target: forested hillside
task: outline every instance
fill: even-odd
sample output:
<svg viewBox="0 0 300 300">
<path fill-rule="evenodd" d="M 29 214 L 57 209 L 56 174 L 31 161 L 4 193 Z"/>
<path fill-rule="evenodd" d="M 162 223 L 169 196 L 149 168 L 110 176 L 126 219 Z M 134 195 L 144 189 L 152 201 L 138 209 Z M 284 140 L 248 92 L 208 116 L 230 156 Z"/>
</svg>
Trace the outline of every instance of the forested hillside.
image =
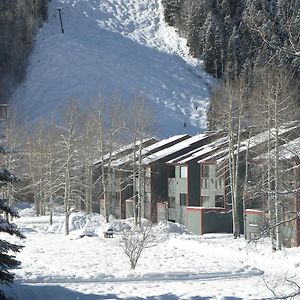
<svg viewBox="0 0 300 300">
<path fill-rule="evenodd" d="M 245 74 L 249 77 L 256 69 L 268 63 L 271 59 L 275 59 L 277 65 L 293 71 L 296 77 L 300 77 L 300 43 L 299 34 L 300 12 L 300 2 L 296 0 L 287 1 L 281 0 L 265 0 L 261 1 L 245 0 L 238 1 L 232 0 L 162 0 L 165 10 L 165 19 L 169 25 L 176 27 L 181 35 L 187 38 L 190 53 L 194 56 L 203 58 L 205 70 L 217 77 L 221 77 L 225 74 L 230 78 Z"/>
<path fill-rule="evenodd" d="M 6 103 L 9 95 L 13 87 L 20 82 L 24 78 L 26 67 L 26 62 L 34 43 L 34 37 L 39 26 L 42 26 L 43 21 L 47 21 L 48 9 L 48 0 L 1 0 L 0 3 L 0 103 Z"/>
</svg>

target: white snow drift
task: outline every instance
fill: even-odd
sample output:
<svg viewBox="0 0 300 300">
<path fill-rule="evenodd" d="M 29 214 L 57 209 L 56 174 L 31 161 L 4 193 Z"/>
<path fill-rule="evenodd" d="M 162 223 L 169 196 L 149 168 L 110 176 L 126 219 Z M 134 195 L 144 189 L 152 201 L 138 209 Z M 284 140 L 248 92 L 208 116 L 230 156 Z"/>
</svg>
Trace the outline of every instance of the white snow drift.
<svg viewBox="0 0 300 300">
<path fill-rule="evenodd" d="M 207 234 L 203 236 L 196 236 L 188 233 L 182 225 L 169 223 L 160 223 L 153 228 L 154 233 L 160 242 L 155 246 L 144 250 L 135 270 L 130 270 L 130 264 L 121 247 L 122 230 L 127 229 L 132 225 L 132 220 L 112 220 L 108 225 L 100 215 L 88 216 L 82 213 L 72 214 L 70 221 L 71 232 L 69 236 L 63 235 L 63 215 L 55 214 L 53 226 L 48 225 L 48 217 L 34 217 L 34 209 L 22 207 L 20 219 L 16 221 L 27 238 L 22 242 L 25 247 L 17 257 L 22 263 L 21 267 L 15 271 L 17 282 L 10 288 L 4 289 L 18 300 L 51 300 L 62 299 L 66 300 L 83 299 L 87 300 L 112 299 L 228 299 L 269 299 L 273 294 L 267 289 L 266 283 L 279 295 L 285 295 L 293 290 L 284 277 L 290 278 L 294 281 L 300 282 L 299 270 L 300 266 L 299 249 L 295 248 L 272 253 L 269 241 L 248 245 L 244 239 L 235 240 L 228 234 Z M 103 230 L 109 227 L 116 231 L 113 239 L 104 239 Z M 81 237 L 85 232 L 93 233 L 91 237 Z M 18 239 L 11 237 L 14 241 L 21 243 Z"/>
</svg>

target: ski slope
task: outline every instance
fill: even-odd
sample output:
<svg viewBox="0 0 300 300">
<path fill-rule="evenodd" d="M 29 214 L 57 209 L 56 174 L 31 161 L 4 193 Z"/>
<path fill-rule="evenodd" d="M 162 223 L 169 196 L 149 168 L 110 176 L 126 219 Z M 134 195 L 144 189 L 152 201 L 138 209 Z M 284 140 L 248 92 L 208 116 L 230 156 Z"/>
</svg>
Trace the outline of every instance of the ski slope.
<svg viewBox="0 0 300 300">
<path fill-rule="evenodd" d="M 193 134 L 206 128 L 206 111 L 209 97 L 214 80 L 201 69 L 201 62 L 189 56 L 185 39 L 179 37 L 174 28 L 167 26 L 163 20 L 163 9 L 159 0 L 52 0 L 49 4 L 49 20 L 38 33 L 35 46 L 28 65 L 26 80 L 13 96 L 12 103 L 16 106 L 20 117 L 35 121 L 60 112 L 65 102 L 70 98 L 76 98 L 84 107 L 99 95 L 109 100 L 119 96 L 125 105 L 130 102 L 137 93 L 142 93 L 147 103 L 154 112 L 159 136 L 164 137 L 174 134 L 189 133 Z M 60 21 L 57 8 L 61 8 L 64 34 L 61 33 Z"/>
</svg>

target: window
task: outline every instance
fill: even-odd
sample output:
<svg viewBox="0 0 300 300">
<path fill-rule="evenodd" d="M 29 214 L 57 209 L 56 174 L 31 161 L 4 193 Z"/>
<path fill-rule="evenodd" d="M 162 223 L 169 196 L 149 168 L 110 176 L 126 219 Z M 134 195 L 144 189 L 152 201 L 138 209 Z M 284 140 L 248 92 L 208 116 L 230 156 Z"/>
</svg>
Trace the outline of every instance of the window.
<svg viewBox="0 0 300 300">
<path fill-rule="evenodd" d="M 209 177 L 209 165 L 203 165 L 201 168 L 201 176 L 204 177 Z"/>
<path fill-rule="evenodd" d="M 168 172 L 169 176 L 167 177 L 171 178 L 175 178 L 175 166 L 169 166 L 168 168 Z"/>
<path fill-rule="evenodd" d="M 187 204 L 187 194 L 184 194 L 180 193 L 180 206 L 186 206 Z"/>
<path fill-rule="evenodd" d="M 221 189 L 223 186 L 223 179 L 221 178 L 219 178 L 215 180 L 215 188 L 217 189 Z"/>
<path fill-rule="evenodd" d="M 223 209 L 224 205 L 224 196 L 222 195 L 216 195 L 215 200 L 215 206 L 218 207 L 222 207 Z"/>
<path fill-rule="evenodd" d="M 223 182 L 222 178 L 219 178 L 218 182 L 219 180 L 219 188 L 222 188 L 223 186 Z"/>
<path fill-rule="evenodd" d="M 168 208 L 175 208 L 175 197 L 169 197 L 168 200 Z"/>
<path fill-rule="evenodd" d="M 146 178 L 151 178 L 151 169 L 152 168 L 148 167 L 146 169 Z"/>
<path fill-rule="evenodd" d="M 180 166 L 180 178 L 187 178 L 187 166 Z"/>
<path fill-rule="evenodd" d="M 202 181 L 202 188 L 204 189 L 208 189 L 208 187 L 209 179 L 207 178 L 203 178 Z"/>
</svg>

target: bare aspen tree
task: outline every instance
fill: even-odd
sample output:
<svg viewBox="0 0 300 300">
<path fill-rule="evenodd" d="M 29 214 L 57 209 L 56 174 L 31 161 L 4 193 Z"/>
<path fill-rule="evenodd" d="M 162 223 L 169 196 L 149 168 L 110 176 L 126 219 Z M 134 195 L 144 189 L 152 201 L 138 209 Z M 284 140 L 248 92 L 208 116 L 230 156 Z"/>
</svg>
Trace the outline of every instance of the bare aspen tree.
<svg viewBox="0 0 300 300">
<path fill-rule="evenodd" d="M 243 212 L 244 230 L 244 235 L 246 239 L 246 212 L 245 214 L 247 203 L 248 184 L 249 172 L 249 163 L 250 165 L 249 159 L 249 155 L 250 141 L 252 134 L 252 128 L 251 128 L 247 137 L 248 138 L 246 151 L 244 159 L 245 163 L 245 173 L 243 189 L 242 200 L 243 205 L 242 206 Z"/>
<path fill-rule="evenodd" d="M 51 226 L 53 223 L 53 219 L 54 201 L 55 197 L 59 195 L 60 189 L 60 184 L 63 180 L 62 175 L 59 171 L 60 166 L 57 157 L 58 149 L 56 143 L 58 137 L 58 133 L 52 121 L 45 134 L 46 143 L 45 154 L 46 158 L 45 169 L 45 174 L 46 180 L 45 182 L 47 205 L 49 216 L 49 222 Z"/>
<path fill-rule="evenodd" d="M 105 139 L 104 118 L 104 106 L 103 99 L 99 97 L 97 100 L 96 119 L 97 133 L 97 137 L 98 153 L 100 153 L 101 163 L 101 173 L 100 177 L 101 185 L 101 192 L 103 197 L 104 211 L 104 215 L 106 218 L 106 220 L 108 223 L 109 213 L 108 207 L 109 205 L 107 197 L 107 187 L 105 175 L 106 170 L 105 167 L 105 160 L 104 158 L 106 149 L 105 144 Z M 101 202 L 100 205 L 100 213 L 102 213 L 101 208 Z"/>
<path fill-rule="evenodd" d="M 31 129 L 26 142 L 23 146 L 25 150 L 24 163 L 22 172 L 26 174 L 24 179 L 28 184 L 19 192 L 33 193 L 35 206 L 37 215 L 43 215 L 49 213 L 50 218 L 49 221 L 52 225 L 53 209 L 53 200 L 56 196 L 61 194 L 62 173 L 58 171 L 59 166 L 58 161 L 57 143 L 59 139 L 59 134 L 56 130 L 56 126 L 53 122 L 47 123 L 40 122 L 34 129 Z"/>
<path fill-rule="evenodd" d="M 39 216 L 40 213 L 39 208 L 39 203 L 37 198 L 36 185 L 36 174 L 34 166 L 34 162 L 35 160 L 34 158 L 35 154 L 33 151 L 33 137 L 31 136 L 29 137 L 28 138 L 27 145 L 28 161 L 27 159 L 28 165 L 28 180 L 30 181 L 30 185 L 33 193 L 34 206 L 35 208 L 36 216 Z M 27 188 L 30 189 L 30 187 Z"/>
<path fill-rule="evenodd" d="M 39 194 L 39 170 L 38 168 L 40 164 L 40 160 L 39 162 L 40 157 L 38 154 L 38 134 L 37 132 L 33 132 L 29 135 L 28 136 L 26 146 L 28 170 L 27 173 L 27 180 L 31 182 L 27 188 L 27 189 L 32 191 L 34 203 L 35 208 L 36 216 L 39 216 L 41 213 L 40 192 Z"/>
<path fill-rule="evenodd" d="M 48 150 L 48 189 L 47 193 L 48 195 L 48 202 L 49 218 L 49 222 L 51 226 L 53 223 L 53 212 L 54 206 L 53 208 L 54 188 L 55 177 L 54 158 L 54 153 L 53 148 L 54 144 L 50 138 L 50 136 L 48 136 L 48 142 L 47 146 Z"/>
<path fill-rule="evenodd" d="M 78 106 L 76 102 L 71 99 L 69 103 L 64 107 L 63 124 L 60 128 L 60 134 L 58 142 L 59 149 L 58 153 L 60 161 L 60 168 L 59 172 L 62 172 L 63 180 L 61 184 L 63 190 L 64 202 L 65 226 L 65 234 L 68 235 L 69 233 L 69 217 L 75 204 L 74 201 L 74 188 L 76 185 L 78 176 L 76 176 L 76 166 L 78 163 L 78 152 L 77 145 L 79 137 L 79 134 L 77 126 L 78 116 Z"/>
<path fill-rule="evenodd" d="M 269 134 L 268 141 L 268 194 L 270 222 L 271 227 L 275 225 L 275 236 L 273 236 L 273 230 L 270 231 L 272 242 L 272 246 L 273 250 L 280 250 L 282 247 L 282 229 L 280 223 L 284 216 L 282 210 L 284 198 L 281 195 L 280 189 L 282 184 L 280 178 L 280 156 L 279 149 L 280 145 L 287 142 L 288 138 L 281 136 L 280 131 L 280 127 L 287 122 L 296 119 L 295 111 L 297 106 L 296 101 L 296 94 L 297 88 L 292 84 L 291 80 L 292 76 L 286 70 L 280 70 L 273 66 L 271 66 L 262 72 L 261 78 L 263 94 L 262 96 L 268 111 L 268 130 Z"/>
<path fill-rule="evenodd" d="M 48 209 L 49 197 L 52 197 L 53 193 L 53 165 L 54 155 L 53 151 L 54 147 L 53 139 L 51 142 L 49 123 L 40 123 L 37 127 L 33 136 L 34 141 L 33 142 L 34 147 L 30 150 L 34 152 L 33 156 L 35 157 L 35 163 L 33 167 L 35 168 L 35 188 L 37 200 L 39 204 L 39 212 L 41 215 L 45 215 Z M 51 195 L 49 195 L 49 184 L 51 191 Z M 50 223 L 52 222 L 50 215 Z"/>
<path fill-rule="evenodd" d="M 226 170 L 228 171 L 228 181 L 232 207 L 233 231 L 234 238 L 240 237 L 240 220 L 239 216 L 242 196 L 242 190 L 240 181 L 241 173 L 240 175 L 241 161 L 241 143 L 243 138 L 242 135 L 249 124 L 249 104 L 248 106 L 249 91 L 245 81 L 241 78 L 225 82 L 224 88 L 217 90 L 214 96 L 213 102 L 211 105 L 213 115 L 211 125 L 214 126 L 220 126 L 222 123 L 222 128 L 210 128 L 213 129 L 222 129 L 226 133 L 228 140 L 228 158 Z"/>
<path fill-rule="evenodd" d="M 244 12 L 244 19 L 249 28 L 254 32 L 258 33 L 263 43 L 281 55 L 285 55 L 289 57 L 296 58 L 300 58 L 300 34 L 299 30 L 300 12 L 300 6 L 299 1 L 295 0 L 288 1 L 278 1 L 278 8 L 277 6 L 278 14 L 276 17 L 281 21 L 276 25 L 280 27 L 280 32 L 281 36 L 286 36 L 285 43 L 284 45 L 279 43 L 281 39 L 275 39 L 266 31 L 264 29 L 265 26 L 262 26 L 262 22 L 274 22 L 274 20 L 266 20 L 262 18 L 269 14 L 263 14 L 263 6 L 259 6 L 260 8 L 259 10 L 253 1 L 252 5 Z"/>
<path fill-rule="evenodd" d="M 101 164 L 101 175 L 100 177 L 104 208 L 104 213 L 107 223 L 109 220 L 109 214 L 114 213 L 115 207 L 113 196 L 114 192 L 114 185 L 115 181 L 114 174 L 114 170 L 112 166 L 113 154 L 115 147 L 117 147 L 119 140 L 125 128 L 124 118 L 125 108 L 123 108 L 118 100 L 111 101 L 110 105 L 104 105 L 104 99 L 98 96 L 96 107 L 96 125 L 97 145 L 98 153 L 100 154 Z"/>
<path fill-rule="evenodd" d="M 120 139 L 124 133 L 125 129 L 124 112 L 125 114 L 126 110 L 121 104 L 119 99 L 114 99 L 108 109 L 108 113 L 109 119 L 106 127 L 108 135 L 107 146 L 107 150 L 108 160 L 106 164 L 107 170 L 107 183 L 109 190 L 108 196 L 109 202 L 111 206 L 110 211 L 111 213 L 115 214 L 116 205 L 114 196 L 115 186 L 115 171 L 113 167 L 112 168 L 113 153 L 117 145 L 119 145 Z"/>
<path fill-rule="evenodd" d="M 44 138 L 45 133 L 45 129 L 42 125 L 38 126 L 39 130 L 37 137 L 36 144 L 37 142 L 37 154 L 36 156 L 38 160 L 37 166 L 38 182 L 38 186 L 37 187 L 39 200 L 40 210 L 40 214 L 44 216 L 46 212 L 45 209 L 46 183 L 45 185 L 46 181 L 45 175 L 46 171 L 46 155 L 45 157 L 46 149 L 46 142 Z"/>
<path fill-rule="evenodd" d="M 93 177 L 93 167 L 94 161 L 97 156 L 97 146 L 96 131 L 94 113 L 94 107 L 90 107 L 81 115 L 81 122 L 82 134 L 79 143 L 79 149 L 81 166 L 83 175 L 82 173 L 81 177 L 83 182 L 84 198 L 85 208 L 86 213 L 91 214 L 93 205 L 93 198 L 92 200 L 94 186 Z"/>
<path fill-rule="evenodd" d="M 132 112 L 129 119 L 133 120 L 132 124 L 127 127 L 131 129 L 133 136 L 133 142 L 134 146 L 132 174 L 133 174 L 133 180 L 134 200 L 135 206 L 134 213 L 135 225 L 139 224 L 141 226 L 142 209 L 142 205 L 145 204 L 145 172 L 146 172 L 142 163 L 143 155 L 143 141 L 150 137 L 150 133 L 153 132 L 152 125 L 153 119 L 153 115 L 148 106 L 146 106 L 144 97 L 140 94 L 136 94 L 133 104 Z"/>
</svg>

